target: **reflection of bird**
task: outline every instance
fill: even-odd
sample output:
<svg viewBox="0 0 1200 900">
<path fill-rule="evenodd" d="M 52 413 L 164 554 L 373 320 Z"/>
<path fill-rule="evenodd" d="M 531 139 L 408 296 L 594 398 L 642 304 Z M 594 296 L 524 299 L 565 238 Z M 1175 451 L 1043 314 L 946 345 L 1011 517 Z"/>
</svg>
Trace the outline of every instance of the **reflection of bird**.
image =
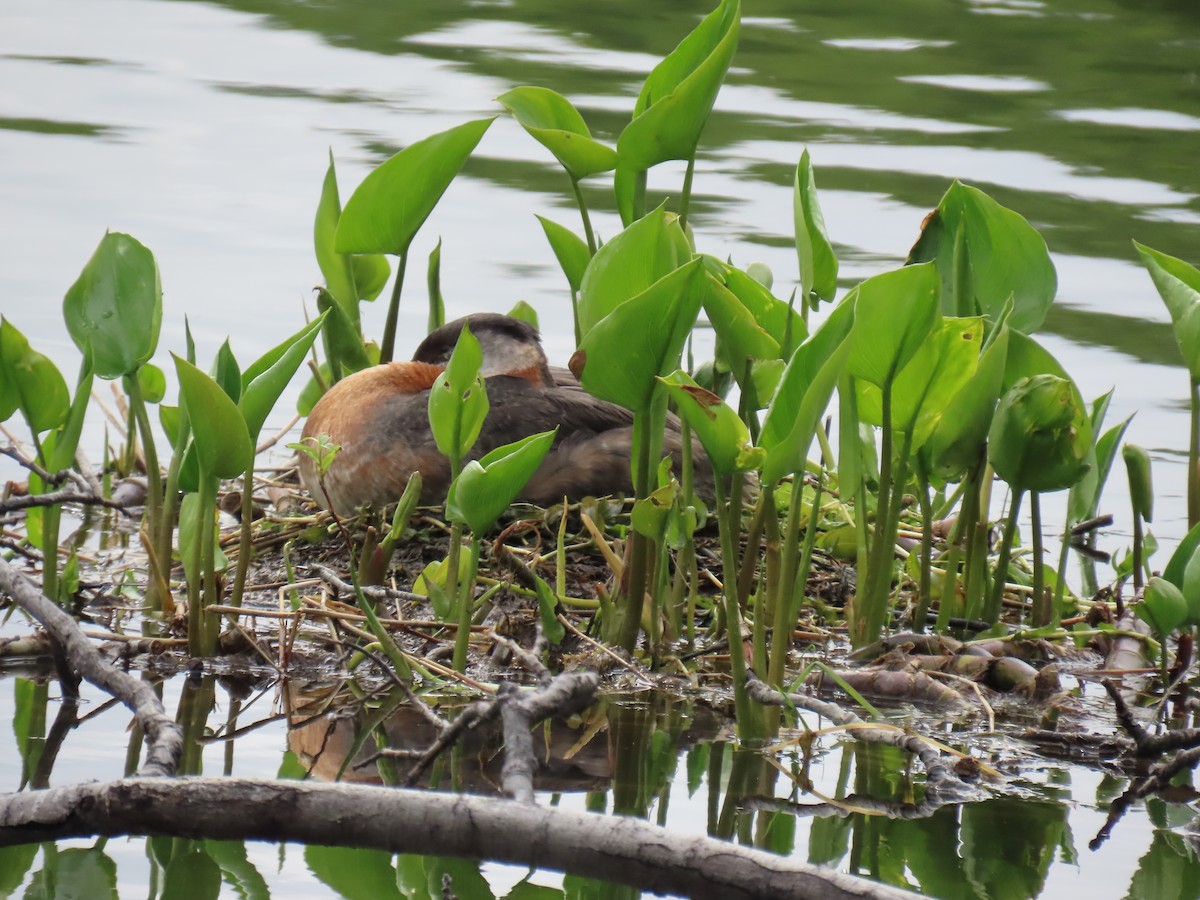
<svg viewBox="0 0 1200 900">
<path fill-rule="evenodd" d="M 633 415 L 623 408 L 585 393 L 568 371 L 549 368 L 536 331 L 524 322 L 498 314 L 476 314 L 447 324 L 429 334 L 415 352 L 413 361 L 385 363 L 356 373 L 335 384 L 314 407 L 302 431 L 305 439 L 326 433 L 341 449 L 327 472 L 322 491 L 312 459 L 300 454 L 300 473 L 306 488 L 319 503 L 343 514 L 366 502 L 381 507 L 398 499 L 412 471 L 422 473 L 425 501 L 444 498 L 450 479 L 448 460 L 437 450 L 428 421 L 429 390 L 447 363 L 465 323 L 480 342 L 490 409 L 470 458 L 477 458 L 495 448 L 532 434 L 559 428 L 554 445 L 518 498 L 541 505 L 550 505 L 564 498 L 631 492 L 630 459 Z M 664 448 L 678 457 L 681 440 L 676 422 L 669 425 Z M 697 445 L 695 455 L 698 481 L 711 480 L 706 460 Z"/>
</svg>

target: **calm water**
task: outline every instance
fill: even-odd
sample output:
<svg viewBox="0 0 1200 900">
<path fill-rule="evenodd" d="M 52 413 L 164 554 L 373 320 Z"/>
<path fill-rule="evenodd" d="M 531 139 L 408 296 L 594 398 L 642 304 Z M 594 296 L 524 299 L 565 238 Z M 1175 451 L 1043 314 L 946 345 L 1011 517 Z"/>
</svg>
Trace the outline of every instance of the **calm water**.
<svg viewBox="0 0 1200 900">
<path fill-rule="evenodd" d="M 707 9 L 709 3 L 425 2 L 182 2 L 178 0 L 0 0 L 0 310 L 70 374 L 79 364 L 61 321 L 60 300 L 106 228 L 130 232 L 157 253 L 166 301 L 159 363 L 181 348 L 186 315 L 204 361 L 228 334 L 239 359 L 249 360 L 295 329 L 319 276 L 311 248 L 312 217 L 330 149 L 337 160 L 343 199 L 372 167 L 415 138 L 499 110 L 492 98 L 521 83 L 549 85 L 573 99 L 601 140 L 616 141 L 645 73 Z M 1161 302 L 1133 254 L 1130 239 L 1200 262 L 1200 8 L 1188 0 L 1133 3 L 1113 0 L 829 3 L 746 0 L 740 49 L 700 149 L 692 220 L 700 249 L 739 262 L 766 261 L 785 297 L 795 277 L 789 178 L 803 146 L 810 147 L 845 287 L 902 261 L 924 217 L 954 177 L 979 185 L 1043 230 L 1059 270 L 1059 299 L 1041 335 L 1090 397 L 1117 386 L 1110 422 L 1138 412 L 1130 436 L 1152 450 L 1159 499 L 1154 528 L 1166 544 L 1182 535 L 1186 381 Z M 414 243 L 399 346 L 409 348 L 425 330 L 423 260 L 440 236 L 448 315 L 509 308 L 522 298 L 538 308 L 549 353 L 559 363 L 572 349 L 566 288 L 533 212 L 578 227 L 564 177 L 548 154 L 510 120 L 498 120 Z M 1187 809 L 1124 821 L 1117 844 L 1094 854 L 1064 838 L 1042 893 L 1049 897 L 1084 885 L 1093 897 L 1145 895 L 1134 879 L 1140 860 L 1178 843 L 1169 829 Z M 1103 777 L 1087 770 L 1052 769 L 1034 776 L 1070 819 L 1065 834 L 1094 832 Z M 602 177 L 588 191 L 603 236 L 619 227 Z M 262 739 L 264 766 L 241 774 L 272 773 L 282 748 L 277 734 Z M 676 192 L 683 172 L 669 166 L 652 175 L 651 188 Z M 1117 478 L 1104 505 L 1120 516 L 1127 503 Z M 368 333 L 379 333 L 384 311 L 379 303 L 365 315 Z M 0 779 L 15 785 L 10 753 L 0 753 Z M 0 721 L 11 719 L 7 685 L 0 682 Z M 103 422 L 91 431 L 97 457 Z"/>
</svg>

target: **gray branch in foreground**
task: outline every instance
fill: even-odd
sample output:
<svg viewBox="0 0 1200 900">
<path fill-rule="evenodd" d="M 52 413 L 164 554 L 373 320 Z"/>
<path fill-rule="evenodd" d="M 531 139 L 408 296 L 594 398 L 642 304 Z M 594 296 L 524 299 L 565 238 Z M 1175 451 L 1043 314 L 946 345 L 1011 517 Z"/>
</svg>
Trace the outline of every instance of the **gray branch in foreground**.
<svg viewBox="0 0 1200 900">
<path fill-rule="evenodd" d="M 177 779 L 133 778 L 0 796 L 0 846 L 70 837 L 152 834 L 192 838 L 283 841 L 372 848 L 390 852 L 465 856 L 563 871 L 633 885 L 649 891 L 703 898 L 803 898 L 807 900 L 895 900 L 917 896 L 882 884 L 706 837 L 677 834 L 639 819 L 573 812 L 492 798 L 356 785 L 241 779 L 189 778 Z"/>
<path fill-rule="evenodd" d="M 147 738 L 147 759 L 140 773 L 147 776 L 169 776 L 175 773 L 182 750 L 183 736 L 180 726 L 169 716 L 148 683 L 116 668 L 103 658 L 72 617 L 45 596 L 33 581 L 0 558 L 0 594 L 8 595 L 30 615 L 38 621 L 59 645 L 70 663 L 84 679 L 117 698 L 133 711 Z"/>
</svg>

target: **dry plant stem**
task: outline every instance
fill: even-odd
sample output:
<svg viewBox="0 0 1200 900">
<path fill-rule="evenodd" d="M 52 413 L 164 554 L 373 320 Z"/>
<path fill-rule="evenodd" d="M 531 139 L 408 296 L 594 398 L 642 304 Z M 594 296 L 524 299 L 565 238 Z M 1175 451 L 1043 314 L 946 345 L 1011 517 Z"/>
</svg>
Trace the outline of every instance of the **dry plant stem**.
<svg viewBox="0 0 1200 900">
<path fill-rule="evenodd" d="M 560 870 L 627 883 L 652 892 L 746 900 L 769 897 L 779 900 L 895 900 L 917 896 L 885 885 L 767 853 L 703 837 L 674 834 L 632 817 L 611 817 L 515 803 L 505 800 L 431 792 L 309 782 L 192 778 L 171 781 L 139 778 L 8 795 L 0 800 L 0 846 L 72 836 L 146 834 L 231 840 L 253 839 L 374 848 L 390 852 L 465 856 Z"/>
<path fill-rule="evenodd" d="M 748 689 L 751 696 L 758 703 L 775 706 L 789 706 L 808 710 L 829 719 L 838 725 L 862 725 L 868 727 L 856 727 L 851 732 L 856 739 L 893 746 L 914 754 L 920 759 L 926 771 L 926 797 L 944 803 L 979 799 L 980 792 L 962 781 L 956 773 L 952 763 L 944 759 L 940 749 L 925 738 L 893 728 L 872 728 L 856 714 L 833 703 L 798 693 L 781 693 L 771 688 L 757 678 L 751 677 Z"/>
<path fill-rule="evenodd" d="M 134 712 L 138 724 L 149 738 L 147 758 L 141 774 L 151 776 L 169 776 L 175 773 L 182 749 L 182 733 L 178 725 L 166 713 L 161 702 L 148 683 L 113 667 L 103 659 L 70 615 L 46 598 L 32 581 L 0 559 L 0 592 L 11 597 L 30 615 L 39 621 L 63 650 L 71 664 L 84 679 L 118 698 Z"/>
</svg>

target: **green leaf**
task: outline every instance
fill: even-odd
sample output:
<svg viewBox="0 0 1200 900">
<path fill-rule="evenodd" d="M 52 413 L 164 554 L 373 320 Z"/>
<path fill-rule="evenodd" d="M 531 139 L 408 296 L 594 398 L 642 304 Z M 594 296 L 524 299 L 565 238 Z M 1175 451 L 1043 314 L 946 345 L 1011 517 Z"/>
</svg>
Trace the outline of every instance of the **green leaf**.
<svg viewBox="0 0 1200 900">
<path fill-rule="evenodd" d="M 231 348 L 228 337 L 219 348 L 214 361 L 211 374 L 216 382 L 235 403 L 240 399 L 242 384 L 242 373 Z"/>
<path fill-rule="evenodd" d="M 56 874 L 54 896 L 56 900 L 100 900 L 107 898 L 118 900 L 116 862 L 97 848 L 72 848 L 58 851 L 55 863 Z"/>
<path fill-rule="evenodd" d="M 617 152 L 594 140 L 580 113 L 567 99 L 549 88 L 525 86 L 508 91 L 497 99 L 529 134 L 553 153 L 574 182 L 591 175 L 611 170 L 617 165 Z"/>
<path fill-rule="evenodd" d="M 838 268 L 838 261 L 828 237 L 818 198 L 815 179 L 809 153 L 806 147 L 797 166 L 794 178 L 793 204 L 795 227 L 795 240 L 799 266 L 802 302 L 814 293 L 822 300 L 831 301 L 836 291 Z"/>
<path fill-rule="evenodd" d="M 268 415 L 304 360 L 323 325 L 325 313 L 254 362 L 243 375 L 243 390 L 238 405 L 246 424 L 248 434 L 252 440 L 256 440 Z"/>
<path fill-rule="evenodd" d="M 951 400 L 967 383 L 976 371 L 982 343 L 983 321 L 980 317 L 967 318 L 945 317 L 932 331 L 907 365 L 898 373 L 893 384 L 892 425 L 896 430 L 912 434 L 912 449 L 917 451 L 928 439 Z M 879 388 L 869 382 L 857 381 L 859 411 L 863 420 L 878 425 L 882 425 L 882 395 Z"/>
<path fill-rule="evenodd" d="M 808 450 L 850 354 L 856 308 L 852 299 L 848 297 L 842 301 L 809 340 L 799 347 L 788 364 L 763 421 L 758 443 L 768 452 L 761 471 L 762 482 L 773 485 L 788 474 L 804 470 Z"/>
<path fill-rule="evenodd" d="M 1182 584 L 1175 586 L 1180 588 L 1188 608 L 1187 624 L 1194 627 L 1200 625 L 1200 553 L 1193 552 L 1184 569 Z"/>
<path fill-rule="evenodd" d="M 538 599 L 542 633 L 551 644 L 560 644 L 565 636 L 565 628 L 556 615 L 558 601 L 550 587 L 542 578 L 534 573 L 536 594 Z"/>
<path fill-rule="evenodd" d="M 489 118 L 468 122 L 419 141 L 399 152 L 368 175 L 352 195 L 340 217 L 335 238 L 335 251 L 342 253 L 370 253 L 405 254 L 415 235 L 466 161 L 493 120 Z"/>
<path fill-rule="evenodd" d="M 571 292 L 578 292 L 581 287 L 585 272 L 591 259 L 591 255 L 586 242 L 569 229 L 538 214 L 538 219 L 554 254 L 570 286 Z"/>
<path fill-rule="evenodd" d="M 943 284 L 942 301 L 945 312 L 961 316 L 982 314 L 996 320 L 1010 296 L 1015 304 L 1008 323 L 1013 329 L 1028 334 L 1040 328 L 1058 288 L 1055 270 L 1043 238 L 1021 215 L 998 204 L 984 192 L 956 181 L 943 197 L 934 213 L 930 216 L 909 255 L 909 263 L 934 261 Z M 963 250 L 956 251 L 956 237 L 960 232 L 967 259 L 962 261 Z M 959 296 L 965 288 L 968 297 Z"/>
<path fill-rule="evenodd" d="M 364 344 L 361 332 L 338 302 L 325 290 L 319 289 L 317 293 L 317 306 L 320 313 L 325 316 L 325 325 L 322 335 L 327 361 L 328 373 L 334 382 L 349 374 L 359 371 L 374 364 Z"/>
<path fill-rule="evenodd" d="M 595 325 L 623 303 L 643 292 L 668 274 L 676 270 L 692 257 L 691 247 L 677 219 L 661 206 L 629 226 L 599 249 L 588 265 L 581 281 L 578 309 L 580 331 L 584 339 Z"/>
<path fill-rule="evenodd" d="M 217 864 L 207 852 L 201 849 L 194 849 L 181 854 L 173 855 L 166 868 L 162 889 L 164 897 L 179 898 L 183 900 L 214 900 L 219 896 L 221 889 L 221 871 Z"/>
<path fill-rule="evenodd" d="M 661 278 L 639 294 L 623 303 L 587 331 L 571 362 L 572 370 L 589 393 L 636 411 L 648 410 L 655 394 L 656 376 L 665 375 L 677 368 L 681 352 L 699 309 L 704 288 L 696 282 L 698 278 L 707 278 L 701 259 L 695 259 Z"/>
<path fill-rule="evenodd" d="M 431 388 L 428 407 L 431 428 L 439 451 L 452 460 L 461 460 L 469 451 L 477 439 L 489 409 L 489 404 L 485 384 L 479 374 L 482 363 L 482 352 L 478 341 L 471 332 L 469 326 L 464 325 L 445 371 L 438 376 Z"/>
<path fill-rule="evenodd" d="M 1126 443 L 1121 450 L 1127 469 L 1130 496 L 1134 513 L 1139 516 L 1146 522 L 1152 522 L 1154 497 L 1153 493 L 1150 457 L 1146 450 L 1139 445 Z"/>
<path fill-rule="evenodd" d="M 383 255 L 356 256 L 340 253 L 335 249 L 335 236 L 342 212 L 332 151 L 330 151 L 328 168 L 323 182 L 321 195 L 314 221 L 314 251 L 329 293 L 352 323 L 357 334 L 361 331 L 359 308 L 359 300 L 373 300 L 383 288 L 390 274 L 390 265 Z"/>
<path fill-rule="evenodd" d="M 1093 466 L 1070 491 L 1067 507 L 1067 522 L 1072 524 L 1081 522 L 1096 515 L 1101 495 L 1122 437 L 1132 416 L 1102 434 L 1096 442 L 1094 449 L 1094 459 L 1089 459 Z M 1104 417 L 1113 393 L 1112 389 L 1092 402 L 1091 421 L 1093 434 L 1098 433 L 1103 424 Z"/>
<path fill-rule="evenodd" d="M 1176 339 L 1192 378 L 1200 380 L 1200 270 L 1181 260 L 1135 242 L 1135 246 L 1170 314 Z"/>
<path fill-rule="evenodd" d="M 242 415 L 229 395 L 211 378 L 199 369 L 181 358 L 173 355 L 183 398 L 186 403 L 200 468 L 209 475 L 220 478 L 231 478 L 243 473 L 253 464 L 254 446 Z"/>
<path fill-rule="evenodd" d="M 82 354 L 90 353 L 95 374 L 103 379 L 113 379 L 133 372 L 152 357 L 157 345 L 161 320 L 162 292 L 158 268 L 152 252 L 129 235 L 109 232 L 103 238 L 94 254 L 64 298 L 63 313 L 69 333 Z"/>
<path fill-rule="evenodd" d="M 989 433 L 988 458 L 996 472 L 1017 491 L 1053 491 L 1071 487 L 1085 471 L 1091 442 L 1090 418 L 1077 400 L 1077 389 L 1068 381 L 1055 375 L 1045 374 L 1018 381 L 999 401 Z"/>
<path fill-rule="evenodd" d="M 940 318 L 938 303 L 939 285 L 936 268 L 929 264 L 908 266 L 872 277 L 856 286 L 844 302 L 855 302 L 856 308 L 853 328 L 850 335 L 851 349 L 847 364 L 848 373 L 882 387 L 891 383 L 932 332 Z"/>
<path fill-rule="evenodd" d="M 427 285 L 428 303 L 427 332 L 431 332 L 445 324 L 445 307 L 441 289 L 440 269 L 442 241 L 441 237 L 429 255 L 427 269 Z"/>
<path fill-rule="evenodd" d="M 60 426 L 66 420 L 70 405 L 66 383 L 58 369 L 48 357 L 32 349 L 24 335 L 6 319 L 0 317 L 0 381 L 9 387 L 7 391 L 0 394 L 0 421 L 7 419 L 15 409 L 20 409 L 33 433 L 38 434 Z"/>
<path fill-rule="evenodd" d="M 1185 571 L 1191 560 L 1200 550 L 1200 523 L 1192 528 L 1180 543 L 1171 557 L 1161 576 L 1183 590 L 1184 585 Z"/>
<path fill-rule="evenodd" d="M 630 515 L 630 525 L 637 532 L 653 540 L 661 545 L 665 537 L 671 512 L 678 495 L 678 482 L 673 481 L 659 487 L 651 492 L 649 496 L 636 501 Z"/>
<path fill-rule="evenodd" d="M 711 13 L 666 57 L 650 73 L 639 94 L 632 120 L 619 137 L 617 146 L 618 162 L 615 181 L 618 205 L 624 224 L 629 224 L 633 218 L 634 185 L 639 175 L 654 165 L 667 160 L 686 160 L 692 158 L 736 48 L 739 30 L 740 0 L 722 0 L 718 8 Z"/>
<path fill-rule="evenodd" d="M 396 870 L 392 863 L 392 854 L 383 851 L 357 848 L 309 845 L 304 848 L 304 859 L 311 872 L 323 883 L 348 900 L 401 900 L 405 895 L 398 891 Z"/>
<path fill-rule="evenodd" d="M 1133 607 L 1137 615 L 1149 624 L 1157 636 L 1164 637 L 1171 634 L 1189 618 L 1189 608 L 1180 589 L 1170 582 L 1160 577 L 1150 577 L 1145 586 L 1142 601 Z"/>
<path fill-rule="evenodd" d="M 165 375 L 161 368 L 151 363 L 146 363 L 137 370 L 138 382 L 143 395 L 143 399 L 148 403 L 160 403 L 165 396 L 167 387 Z"/>
<path fill-rule="evenodd" d="M 178 534 L 178 554 L 188 580 L 197 580 L 203 577 L 203 572 L 192 572 L 192 562 L 197 556 L 195 550 L 202 537 L 202 530 L 206 524 L 212 529 L 216 538 L 213 543 L 212 568 L 218 572 L 225 571 L 229 565 L 229 559 L 221 550 L 219 538 L 219 522 L 215 509 L 211 506 L 204 508 L 200 502 L 198 481 L 183 497 L 180 506 Z M 203 571 L 203 559 L 201 565 Z"/>
<path fill-rule="evenodd" d="M 921 450 L 927 473 L 946 481 L 957 481 L 979 460 L 1002 388 L 1009 348 L 1010 330 L 1003 326 L 982 351 L 972 376 L 949 401 Z"/>
<path fill-rule="evenodd" d="M 539 322 L 538 315 L 535 309 L 524 300 L 519 300 L 506 314 L 507 316 L 524 322 L 528 324 L 535 329 L 539 329 Z"/>
<path fill-rule="evenodd" d="M 737 470 L 739 457 L 750 445 L 750 432 L 735 410 L 711 392 L 699 386 L 691 377 L 680 369 L 665 378 L 659 378 L 674 401 L 680 416 L 689 423 L 693 432 L 704 448 L 715 474 L 719 477 L 726 476 Z"/>
<path fill-rule="evenodd" d="M 469 462 L 449 489 L 446 502 L 447 518 L 467 524 L 477 536 L 486 532 L 515 499 L 541 463 L 556 436 L 557 430 L 527 436 L 518 441 L 498 447 L 477 461 Z"/>
</svg>

